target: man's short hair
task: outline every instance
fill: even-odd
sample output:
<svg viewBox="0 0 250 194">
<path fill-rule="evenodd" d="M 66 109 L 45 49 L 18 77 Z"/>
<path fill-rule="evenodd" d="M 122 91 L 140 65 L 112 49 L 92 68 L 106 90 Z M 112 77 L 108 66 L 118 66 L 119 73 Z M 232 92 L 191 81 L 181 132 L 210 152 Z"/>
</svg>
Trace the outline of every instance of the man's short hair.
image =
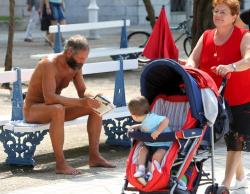
<svg viewBox="0 0 250 194">
<path fill-rule="evenodd" d="M 132 115 L 141 116 L 145 114 L 149 113 L 150 109 L 150 106 L 148 101 L 144 96 L 141 96 L 137 97 L 131 100 L 128 104 L 128 108 L 130 112 Z"/>
<path fill-rule="evenodd" d="M 89 45 L 87 40 L 84 36 L 80 35 L 73 35 L 75 36 L 71 36 L 67 41 L 64 48 L 64 51 L 71 49 L 73 54 L 75 54 L 80 50 L 85 50 L 89 51 Z"/>
</svg>

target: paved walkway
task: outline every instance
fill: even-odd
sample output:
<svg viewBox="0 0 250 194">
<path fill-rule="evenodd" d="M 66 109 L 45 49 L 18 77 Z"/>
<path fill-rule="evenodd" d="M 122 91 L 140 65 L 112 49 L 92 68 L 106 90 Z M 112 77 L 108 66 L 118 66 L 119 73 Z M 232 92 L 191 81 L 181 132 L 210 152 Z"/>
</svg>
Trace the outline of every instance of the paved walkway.
<svg viewBox="0 0 250 194">
<path fill-rule="evenodd" d="M 59 194 L 81 193 L 88 194 L 115 194 L 120 193 L 124 181 L 126 161 L 129 152 L 129 148 L 111 147 L 104 144 L 106 138 L 103 133 L 101 137 L 101 154 L 116 164 L 117 168 L 113 169 L 95 168 L 90 169 L 87 163 L 88 159 L 88 154 L 87 147 L 88 143 L 86 129 L 84 126 L 69 127 L 65 131 L 65 154 L 71 165 L 82 170 L 83 174 L 76 176 L 67 176 L 54 174 L 54 168 L 55 164 L 48 134 L 41 144 L 37 148 L 35 157 L 37 164 L 34 169 L 24 169 L 9 167 L 4 164 L 6 156 L 1 145 L 0 148 L 0 194 L 25 194 L 23 193 L 38 194 L 50 193 Z M 14 40 L 13 64 L 22 68 L 34 68 L 36 61 L 28 58 L 32 54 L 52 52 L 51 48 L 45 44 L 41 32 L 37 31 L 34 34 L 34 43 L 27 43 L 23 42 L 24 32 L 17 32 Z M 114 73 L 106 73 L 102 74 L 90 75 L 85 77 L 86 82 L 89 89 L 94 92 L 102 91 L 104 95 L 113 98 L 114 82 Z M 140 78 L 141 69 L 134 71 L 127 71 L 125 75 L 126 95 L 127 101 L 133 97 L 140 94 L 139 78 Z M 225 147 L 223 143 L 216 145 L 215 156 L 215 172 L 216 182 L 220 183 L 223 177 L 225 162 Z M 90 40 L 91 47 L 110 46 L 110 42 L 117 45 L 120 39 L 118 34 L 104 34 L 100 40 Z M 0 116 L 11 112 L 10 93 L 8 90 L 0 89 Z M 5 55 L 7 35 L 6 32 L 0 31 L 0 68 L 3 67 L 3 60 Z M 250 153 L 244 153 L 244 162 L 249 176 L 250 174 L 249 164 L 250 158 Z M 69 96 L 76 96 L 71 83 L 69 87 L 62 94 Z M 234 194 L 250 194 L 250 188 L 232 192 Z M 204 164 L 204 168 L 207 172 L 211 171 L 210 159 Z M 202 194 L 207 186 L 203 186 L 198 189 L 198 194 Z M 248 179 L 250 183 L 250 175 Z"/>
</svg>

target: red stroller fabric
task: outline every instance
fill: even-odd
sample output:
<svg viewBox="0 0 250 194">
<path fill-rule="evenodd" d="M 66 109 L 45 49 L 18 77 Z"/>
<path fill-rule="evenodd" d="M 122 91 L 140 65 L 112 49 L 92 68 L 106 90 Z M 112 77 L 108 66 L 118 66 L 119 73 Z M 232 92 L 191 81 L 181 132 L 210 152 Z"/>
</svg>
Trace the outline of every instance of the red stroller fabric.
<svg viewBox="0 0 250 194">
<path fill-rule="evenodd" d="M 169 181 L 171 174 L 170 175 L 172 166 L 178 155 L 179 147 L 180 146 L 178 142 L 179 141 L 174 141 L 171 147 L 170 147 L 166 156 L 164 165 L 163 165 L 160 173 L 158 170 L 153 171 L 153 179 L 148 182 L 146 186 L 144 186 L 138 182 L 137 178 L 133 177 L 136 170 L 136 162 L 134 162 L 134 156 L 138 150 L 136 149 L 139 149 L 140 143 L 137 142 L 133 147 L 130 153 L 127 161 L 127 165 L 126 172 L 128 180 L 133 186 L 142 191 L 148 191 L 146 192 L 160 190 L 166 188 L 167 185 Z M 171 102 L 175 103 L 179 102 L 188 101 L 187 100 L 186 96 L 180 96 L 174 97 L 172 96 L 168 97 L 163 95 L 159 95 L 154 101 L 151 106 L 151 110 L 153 109 L 155 104 L 159 99 L 168 101 L 171 100 Z M 186 120 L 183 126 L 180 130 L 184 130 L 188 128 L 194 128 L 197 123 L 196 119 L 194 119 L 191 115 L 191 111 L 189 110 L 187 111 Z M 195 154 L 195 149 L 194 152 L 190 154 L 191 160 L 193 155 Z M 155 165 L 153 169 L 158 169 Z M 184 168 L 188 168 L 188 164 L 187 166 Z M 184 173 L 186 171 L 183 171 L 183 175 Z"/>
</svg>

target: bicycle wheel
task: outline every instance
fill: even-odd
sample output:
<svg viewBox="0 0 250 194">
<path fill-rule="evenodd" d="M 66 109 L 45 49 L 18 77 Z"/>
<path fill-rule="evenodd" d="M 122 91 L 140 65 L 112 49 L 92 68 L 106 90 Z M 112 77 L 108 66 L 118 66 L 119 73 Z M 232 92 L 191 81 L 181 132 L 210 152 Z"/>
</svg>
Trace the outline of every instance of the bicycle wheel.
<svg viewBox="0 0 250 194">
<path fill-rule="evenodd" d="M 191 46 L 192 44 L 192 37 L 191 36 L 187 36 L 184 40 L 183 45 L 184 50 L 186 55 L 189 56 L 191 54 L 192 50 Z"/>
<path fill-rule="evenodd" d="M 128 43 L 129 47 L 138 47 L 143 48 L 147 42 L 150 35 L 150 33 L 143 31 L 135 31 L 128 35 Z"/>
<path fill-rule="evenodd" d="M 129 34 L 128 39 L 128 46 L 131 47 L 135 47 L 144 48 L 144 47 L 146 44 L 150 35 L 150 33 L 143 31 L 136 31 Z M 132 53 L 128 54 L 126 58 L 129 59 L 135 59 L 140 58 L 141 52 L 137 52 L 139 53 Z"/>
</svg>

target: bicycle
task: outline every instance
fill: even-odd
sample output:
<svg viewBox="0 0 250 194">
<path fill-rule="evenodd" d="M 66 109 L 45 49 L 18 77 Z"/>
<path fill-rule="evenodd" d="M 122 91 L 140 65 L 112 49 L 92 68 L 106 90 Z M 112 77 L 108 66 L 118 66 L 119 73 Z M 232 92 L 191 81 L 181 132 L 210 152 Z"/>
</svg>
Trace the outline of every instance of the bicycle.
<svg viewBox="0 0 250 194">
<path fill-rule="evenodd" d="M 192 39 L 191 34 L 189 29 L 188 24 L 190 20 L 186 20 L 178 24 L 178 26 L 169 28 L 173 31 L 178 31 L 183 32 L 175 39 L 175 43 L 182 39 L 183 36 L 186 36 L 183 42 L 183 46 L 185 54 L 188 56 L 191 54 L 192 48 L 191 50 Z M 145 31 L 137 31 L 130 33 L 128 36 L 128 43 L 130 47 L 138 47 L 143 48 L 146 44 L 150 36 L 150 33 Z M 141 53 L 137 53 L 136 56 L 139 57 Z"/>
</svg>

